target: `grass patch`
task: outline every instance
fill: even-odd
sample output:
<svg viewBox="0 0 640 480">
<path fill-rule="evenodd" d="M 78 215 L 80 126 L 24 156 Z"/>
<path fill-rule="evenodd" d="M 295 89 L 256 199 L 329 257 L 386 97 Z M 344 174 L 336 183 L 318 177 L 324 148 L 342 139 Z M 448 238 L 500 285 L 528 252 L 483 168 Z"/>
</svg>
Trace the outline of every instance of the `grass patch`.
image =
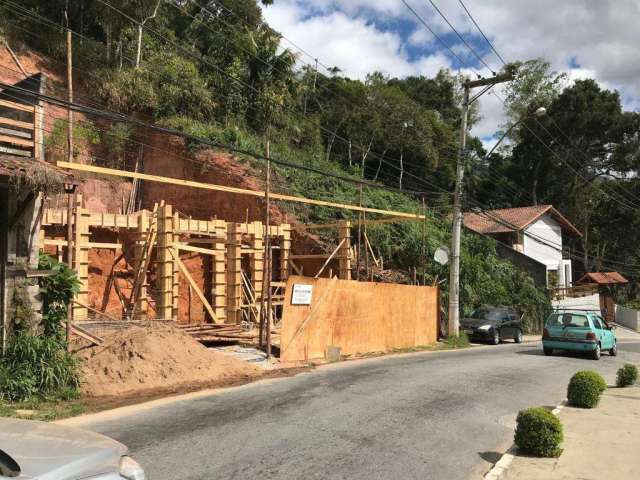
<svg viewBox="0 0 640 480">
<path fill-rule="evenodd" d="M 70 400 L 68 401 L 28 401 L 12 403 L 4 402 L 0 402 L 0 417 L 6 417 L 45 421 L 51 421 L 81 415 L 87 411 L 87 406 L 80 400 Z"/>
<path fill-rule="evenodd" d="M 461 348 L 465 348 L 470 345 L 469 338 L 464 332 L 461 332 L 457 335 L 449 335 L 445 340 L 444 344 L 448 346 L 446 347 L 452 349 Z"/>
</svg>

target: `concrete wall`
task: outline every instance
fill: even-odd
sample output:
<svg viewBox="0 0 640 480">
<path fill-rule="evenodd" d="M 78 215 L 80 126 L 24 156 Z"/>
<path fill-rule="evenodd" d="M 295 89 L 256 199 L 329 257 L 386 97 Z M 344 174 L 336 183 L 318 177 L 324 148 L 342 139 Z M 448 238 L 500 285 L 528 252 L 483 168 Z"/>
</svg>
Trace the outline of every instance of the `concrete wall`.
<svg viewBox="0 0 640 480">
<path fill-rule="evenodd" d="M 631 309 L 616 305 L 615 308 L 615 321 L 619 324 L 630 328 L 635 331 L 640 332 L 640 311 Z"/>
<path fill-rule="evenodd" d="M 571 308 L 588 310 L 592 310 L 600 312 L 600 298 L 598 293 L 592 295 L 580 297 L 572 298 L 565 298 L 561 300 L 552 300 L 552 306 L 556 308 Z"/>
</svg>

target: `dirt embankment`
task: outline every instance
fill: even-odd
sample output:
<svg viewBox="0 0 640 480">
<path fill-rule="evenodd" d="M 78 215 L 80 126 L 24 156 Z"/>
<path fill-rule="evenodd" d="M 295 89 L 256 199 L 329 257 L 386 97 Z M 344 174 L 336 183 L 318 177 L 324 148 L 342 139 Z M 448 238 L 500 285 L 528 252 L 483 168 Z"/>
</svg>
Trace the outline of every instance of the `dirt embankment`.
<svg viewBox="0 0 640 480">
<path fill-rule="evenodd" d="M 172 390 L 177 391 L 186 391 L 207 386 L 220 386 L 247 381 L 262 375 L 262 370 L 250 364 L 208 349 L 183 332 L 170 325 L 134 327 L 110 333 L 100 332 L 105 341 L 101 346 L 78 346 L 78 354 L 83 362 L 83 378 L 82 393 L 88 397 L 130 396 L 134 394 L 148 395 L 152 392 Z"/>
</svg>

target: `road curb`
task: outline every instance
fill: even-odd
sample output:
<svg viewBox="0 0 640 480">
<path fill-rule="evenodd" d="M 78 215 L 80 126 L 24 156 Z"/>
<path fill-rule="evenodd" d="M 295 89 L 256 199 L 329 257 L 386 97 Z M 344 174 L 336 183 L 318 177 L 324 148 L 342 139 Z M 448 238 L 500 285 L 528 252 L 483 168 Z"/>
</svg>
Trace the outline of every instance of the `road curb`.
<svg viewBox="0 0 640 480">
<path fill-rule="evenodd" d="M 483 480 L 499 480 L 508 469 L 513 461 L 518 447 L 513 443 L 488 472 L 483 476 Z M 552 413 L 556 416 L 558 416 L 567 403 L 567 399 L 565 399 L 552 410 Z"/>
</svg>

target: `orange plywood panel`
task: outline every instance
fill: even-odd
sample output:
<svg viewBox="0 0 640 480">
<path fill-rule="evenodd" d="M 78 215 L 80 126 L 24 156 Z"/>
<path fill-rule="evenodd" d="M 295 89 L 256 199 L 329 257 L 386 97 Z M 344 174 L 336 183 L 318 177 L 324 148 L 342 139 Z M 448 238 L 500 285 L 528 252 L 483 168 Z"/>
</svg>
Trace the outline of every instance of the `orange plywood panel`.
<svg viewBox="0 0 640 480">
<path fill-rule="evenodd" d="M 286 361 L 297 361 L 324 357 L 326 346 L 332 345 L 339 346 L 343 354 L 349 355 L 392 350 L 396 348 L 407 348 L 434 343 L 437 339 L 438 297 L 438 287 L 430 287 L 320 278 L 292 276 L 287 282 L 281 333 L 281 360 Z M 294 285 L 311 285 L 311 305 L 297 305 L 292 303 Z"/>
</svg>

